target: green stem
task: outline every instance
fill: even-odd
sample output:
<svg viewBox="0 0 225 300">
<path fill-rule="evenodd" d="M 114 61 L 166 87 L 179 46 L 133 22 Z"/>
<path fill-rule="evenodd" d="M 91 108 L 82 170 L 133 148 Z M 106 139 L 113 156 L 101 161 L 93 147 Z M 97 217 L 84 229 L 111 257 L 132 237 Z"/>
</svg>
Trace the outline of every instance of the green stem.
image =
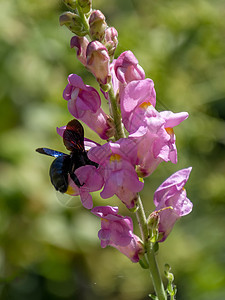
<svg viewBox="0 0 225 300">
<path fill-rule="evenodd" d="M 150 273 L 152 280 L 154 288 L 154 289 L 159 300 L 166 300 L 167 298 L 167 297 L 163 284 L 158 267 L 155 255 L 154 247 L 154 243 L 152 243 L 149 241 L 147 245 L 147 256 L 150 268 Z"/>
<path fill-rule="evenodd" d="M 138 194 L 137 206 L 136 215 L 138 222 L 143 242 L 144 242 L 146 249 L 147 253 L 147 257 L 149 265 L 150 273 L 154 288 L 154 289 L 159 300 L 166 300 L 167 298 L 159 271 L 155 256 L 154 245 L 154 243 L 150 242 L 149 238 L 149 234 L 147 226 L 147 222 L 145 213 L 143 205 L 140 197 Z"/>
<path fill-rule="evenodd" d="M 108 91 L 109 96 L 111 105 L 112 114 L 114 121 L 116 133 L 115 131 L 115 139 L 117 140 L 125 137 L 125 134 L 122 125 L 121 118 L 121 114 L 118 108 L 117 103 L 116 97 L 115 97 L 113 88 L 112 84 L 110 84 L 110 88 Z"/>
<path fill-rule="evenodd" d="M 89 35 L 89 25 L 86 17 L 84 13 L 83 12 L 82 8 L 78 5 L 77 7 L 77 11 L 79 15 L 86 30 L 88 35 Z"/>
<path fill-rule="evenodd" d="M 148 233 L 147 222 L 145 213 L 143 205 L 139 194 L 138 193 L 137 208 L 136 213 L 136 217 L 138 222 L 141 234 L 142 239 L 145 244 L 148 240 Z"/>
</svg>

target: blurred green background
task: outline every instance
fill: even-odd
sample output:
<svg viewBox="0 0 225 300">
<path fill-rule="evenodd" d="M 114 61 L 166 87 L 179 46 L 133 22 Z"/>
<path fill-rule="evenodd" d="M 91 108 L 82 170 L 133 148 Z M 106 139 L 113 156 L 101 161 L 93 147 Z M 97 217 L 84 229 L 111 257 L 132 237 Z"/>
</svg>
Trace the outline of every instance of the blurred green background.
<svg viewBox="0 0 225 300">
<path fill-rule="evenodd" d="M 43 146 L 64 151 L 62 140 L 56 133 L 55 127 L 64 125 L 72 118 L 62 97 L 68 74 L 75 73 L 83 77 L 85 83 L 98 88 L 93 78 L 76 59 L 75 51 L 70 49 L 69 44 L 72 34 L 65 28 L 59 26 L 58 17 L 66 8 L 60 1 L 52 0 L 0 0 L 0 99 L 1 103 L 0 118 L 0 300 L 43 300 L 101 299 L 136 300 L 150 299 L 146 296 L 153 291 L 147 271 L 140 268 L 139 264 L 133 264 L 124 256 L 112 248 L 101 249 L 97 235 L 100 225 L 98 219 L 82 207 L 79 200 L 73 209 L 62 206 L 49 180 L 48 174 L 51 158 L 40 155 L 33 150 Z M 158 259 L 162 273 L 165 262 L 172 266 L 178 288 L 177 300 L 225 300 L 225 246 L 224 242 L 225 216 L 225 83 L 225 2 L 221 0 L 207 1 L 199 0 L 143 1 L 113 0 L 109 1 L 95 0 L 93 7 L 101 10 L 106 16 L 108 24 L 117 28 L 120 37 L 116 57 L 123 51 L 130 49 L 137 57 L 147 76 L 154 79 L 159 110 L 169 109 L 174 112 L 187 111 L 191 117 L 175 129 L 179 159 L 178 165 L 162 163 L 150 178 L 146 179 L 145 187 L 141 194 L 146 208 L 150 213 L 153 208 L 152 197 L 155 189 L 172 173 L 182 168 L 192 166 L 193 170 L 186 187 L 188 195 L 194 205 L 193 212 L 179 221 L 166 241 L 160 247 Z M 120 214 L 129 215 L 128 211 L 117 199 L 101 200 L 96 192 L 94 196 L 94 205 L 120 205 Z M 85 127 L 86 136 L 99 141 L 98 137 Z M 134 229 L 138 232 L 137 223 Z"/>
</svg>

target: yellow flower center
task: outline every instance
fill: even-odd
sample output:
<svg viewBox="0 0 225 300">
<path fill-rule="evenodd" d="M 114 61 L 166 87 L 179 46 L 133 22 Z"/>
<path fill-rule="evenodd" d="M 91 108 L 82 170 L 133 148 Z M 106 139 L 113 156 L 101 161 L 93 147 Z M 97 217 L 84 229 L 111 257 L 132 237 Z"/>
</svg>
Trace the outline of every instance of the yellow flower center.
<svg viewBox="0 0 225 300">
<path fill-rule="evenodd" d="M 169 135 L 173 135 L 174 133 L 173 128 L 168 127 L 164 129 L 166 130 L 166 131 Z"/>
<path fill-rule="evenodd" d="M 102 222 L 103 221 L 106 223 L 110 222 L 109 221 L 109 220 L 104 218 L 100 218 Z"/>
<path fill-rule="evenodd" d="M 112 154 L 110 158 L 111 163 L 113 161 L 117 161 L 115 160 L 120 161 L 121 158 L 119 154 Z"/>
<path fill-rule="evenodd" d="M 139 107 L 145 110 L 150 106 L 153 105 L 149 102 L 143 102 L 142 105 L 141 103 Z"/>
<path fill-rule="evenodd" d="M 65 194 L 73 195 L 73 194 L 77 192 L 72 186 L 68 185 L 68 188 Z"/>
</svg>

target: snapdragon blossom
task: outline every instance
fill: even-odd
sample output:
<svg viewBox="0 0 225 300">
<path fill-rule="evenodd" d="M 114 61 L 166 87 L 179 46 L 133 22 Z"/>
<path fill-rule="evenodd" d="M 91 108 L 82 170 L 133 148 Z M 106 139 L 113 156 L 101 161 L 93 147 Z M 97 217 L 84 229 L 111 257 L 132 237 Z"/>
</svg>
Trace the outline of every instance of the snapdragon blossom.
<svg viewBox="0 0 225 300">
<path fill-rule="evenodd" d="M 71 74 L 68 78 L 68 83 L 63 93 L 63 98 L 68 101 L 68 108 L 70 113 L 76 118 L 83 121 L 85 123 L 93 130 L 103 139 L 107 139 L 113 135 L 113 131 L 109 121 L 109 116 L 102 110 L 101 105 L 101 100 L 99 95 L 97 91 L 93 87 L 84 84 L 82 78 L 75 74 Z"/>
<path fill-rule="evenodd" d="M 178 171 L 172 175 L 161 184 L 157 189 L 154 194 L 154 203 L 156 207 L 155 211 L 159 211 L 159 224 L 158 229 L 160 234 L 161 233 L 163 237 L 160 241 L 161 242 L 165 240 L 172 229 L 176 221 L 183 216 L 189 214 L 192 210 L 193 205 L 191 201 L 187 198 L 186 191 L 184 187 L 189 177 L 190 173 L 192 169 L 190 166 L 189 168 L 183 169 Z M 167 207 L 171 207 L 173 209 L 165 209 L 161 211 L 160 210 Z"/>
<path fill-rule="evenodd" d="M 66 193 L 70 195 L 77 196 L 78 196 L 79 194 L 82 205 L 87 209 L 91 209 L 93 206 L 92 195 L 89 193 L 97 191 L 101 189 L 103 185 L 103 178 L 95 166 L 90 165 L 86 165 L 81 167 L 80 167 L 74 172 L 78 179 L 81 184 L 80 188 L 75 184 L 73 180 L 72 180 L 69 175 L 68 185 L 68 189 Z"/>
<path fill-rule="evenodd" d="M 125 85 L 134 80 L 140 80 L 145 78 L 145 73 L 142 67 L 138 64 L 138 60 L 137 59 L 131 51 L 126 51 L 122 53 L 121 53 L 119 57 L 115 60 L 114 68 L 115 70 L 115 74 L 118 80 L 124 85 Z"/>
<path fill-rule="evenodd" d="M 150 79 L 144 79 L 142 80 L 134 80 L 127 84 L 121 92 L 120 101 L 121 112 L 124 125 L 130 134 L 129 137 L 133 139 L 137 145 L 139 170 L 139 175 L 145 177 L 150 175 L 162 161 L 168 162 L 177 163 L 177 152 L 175 142 L 175 136 L 173 128 L 179 124 L 188 117 L 188 113 L 184 112 L 178 113 L 173 113 L 169 111 L 159 112 L 155 109 L 156 99 L 156 95 L 153 81 Z"/>
<path fill-rule="evenodd" d="M 127 256 L 133 262 L 138 262 L 140 258 L 139 256 L 143 254 L 144 252 L 143 244 L 138 236 L 133 233 L 133 223 L 131 217 L 125 217 L 118 215 L 118 207 L 104 206 L 100 206 L 92 209 L 92 213 L 101 218 L 101 229 L 98 233 L 98 236 L 101 241 L 101 247 L 104 248 L 109 245 L 116 248 L 121 252 Z"/>
<path fill-rule="evenodd" d="M 151 104 L 146 103 L 137 108 L 133 114 L 132 123 L 137 125 L 136 131 L 128 136 L 133 139 L 137 145 L 138 156 L 139 174 L 140 176 L 145 177 L 150 175 L 162 161 L 166 162 L 170 161 L 175 164 L 177 163 L 177 151 L 175 141 L 176 140 L 173 128 L 188 117 L 188 113 L 184 112 L 178 113 L 173 113 L 168 111 L 162 112 L 158 112 Z"/>
<path fill-rule="evenodd" d="M 99 171 L 102 175 L 104 179 L 104 185 L 103 189 L 101 193 L 101 197 L 105 199 L 111 197 L 115 194 L 129 209 L 133 208 L 137 199 L 137 193 L 141 191 L 144 185 L 144 183 L 140 181 L 135 170 L 135 166 L 137 159 L 137 151 L 135 143 L 128 139 L 122 138 L 116 142 L 109 142 L 101 146 L 97 146 L 90 149 L 88 153 L 88 157 L 93 161 L 99 164 Z"/>
</svg>

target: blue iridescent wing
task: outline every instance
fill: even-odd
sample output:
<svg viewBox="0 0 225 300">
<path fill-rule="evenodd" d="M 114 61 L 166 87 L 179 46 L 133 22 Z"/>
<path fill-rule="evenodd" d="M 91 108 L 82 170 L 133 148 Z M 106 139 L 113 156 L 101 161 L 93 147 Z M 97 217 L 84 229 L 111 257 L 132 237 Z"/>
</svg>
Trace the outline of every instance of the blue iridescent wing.
<svg viewBox="0 0 225 300">
<path fill-rule="evenodd" d="M 36 150 L 36 151 L 42 154 L 43 154 L 57 158 L 58 157 L 65 155 L 68 155 L 59 151 L 54 150 L 47 148 L 39 148 L 37 149 Z"/>
</svg>

